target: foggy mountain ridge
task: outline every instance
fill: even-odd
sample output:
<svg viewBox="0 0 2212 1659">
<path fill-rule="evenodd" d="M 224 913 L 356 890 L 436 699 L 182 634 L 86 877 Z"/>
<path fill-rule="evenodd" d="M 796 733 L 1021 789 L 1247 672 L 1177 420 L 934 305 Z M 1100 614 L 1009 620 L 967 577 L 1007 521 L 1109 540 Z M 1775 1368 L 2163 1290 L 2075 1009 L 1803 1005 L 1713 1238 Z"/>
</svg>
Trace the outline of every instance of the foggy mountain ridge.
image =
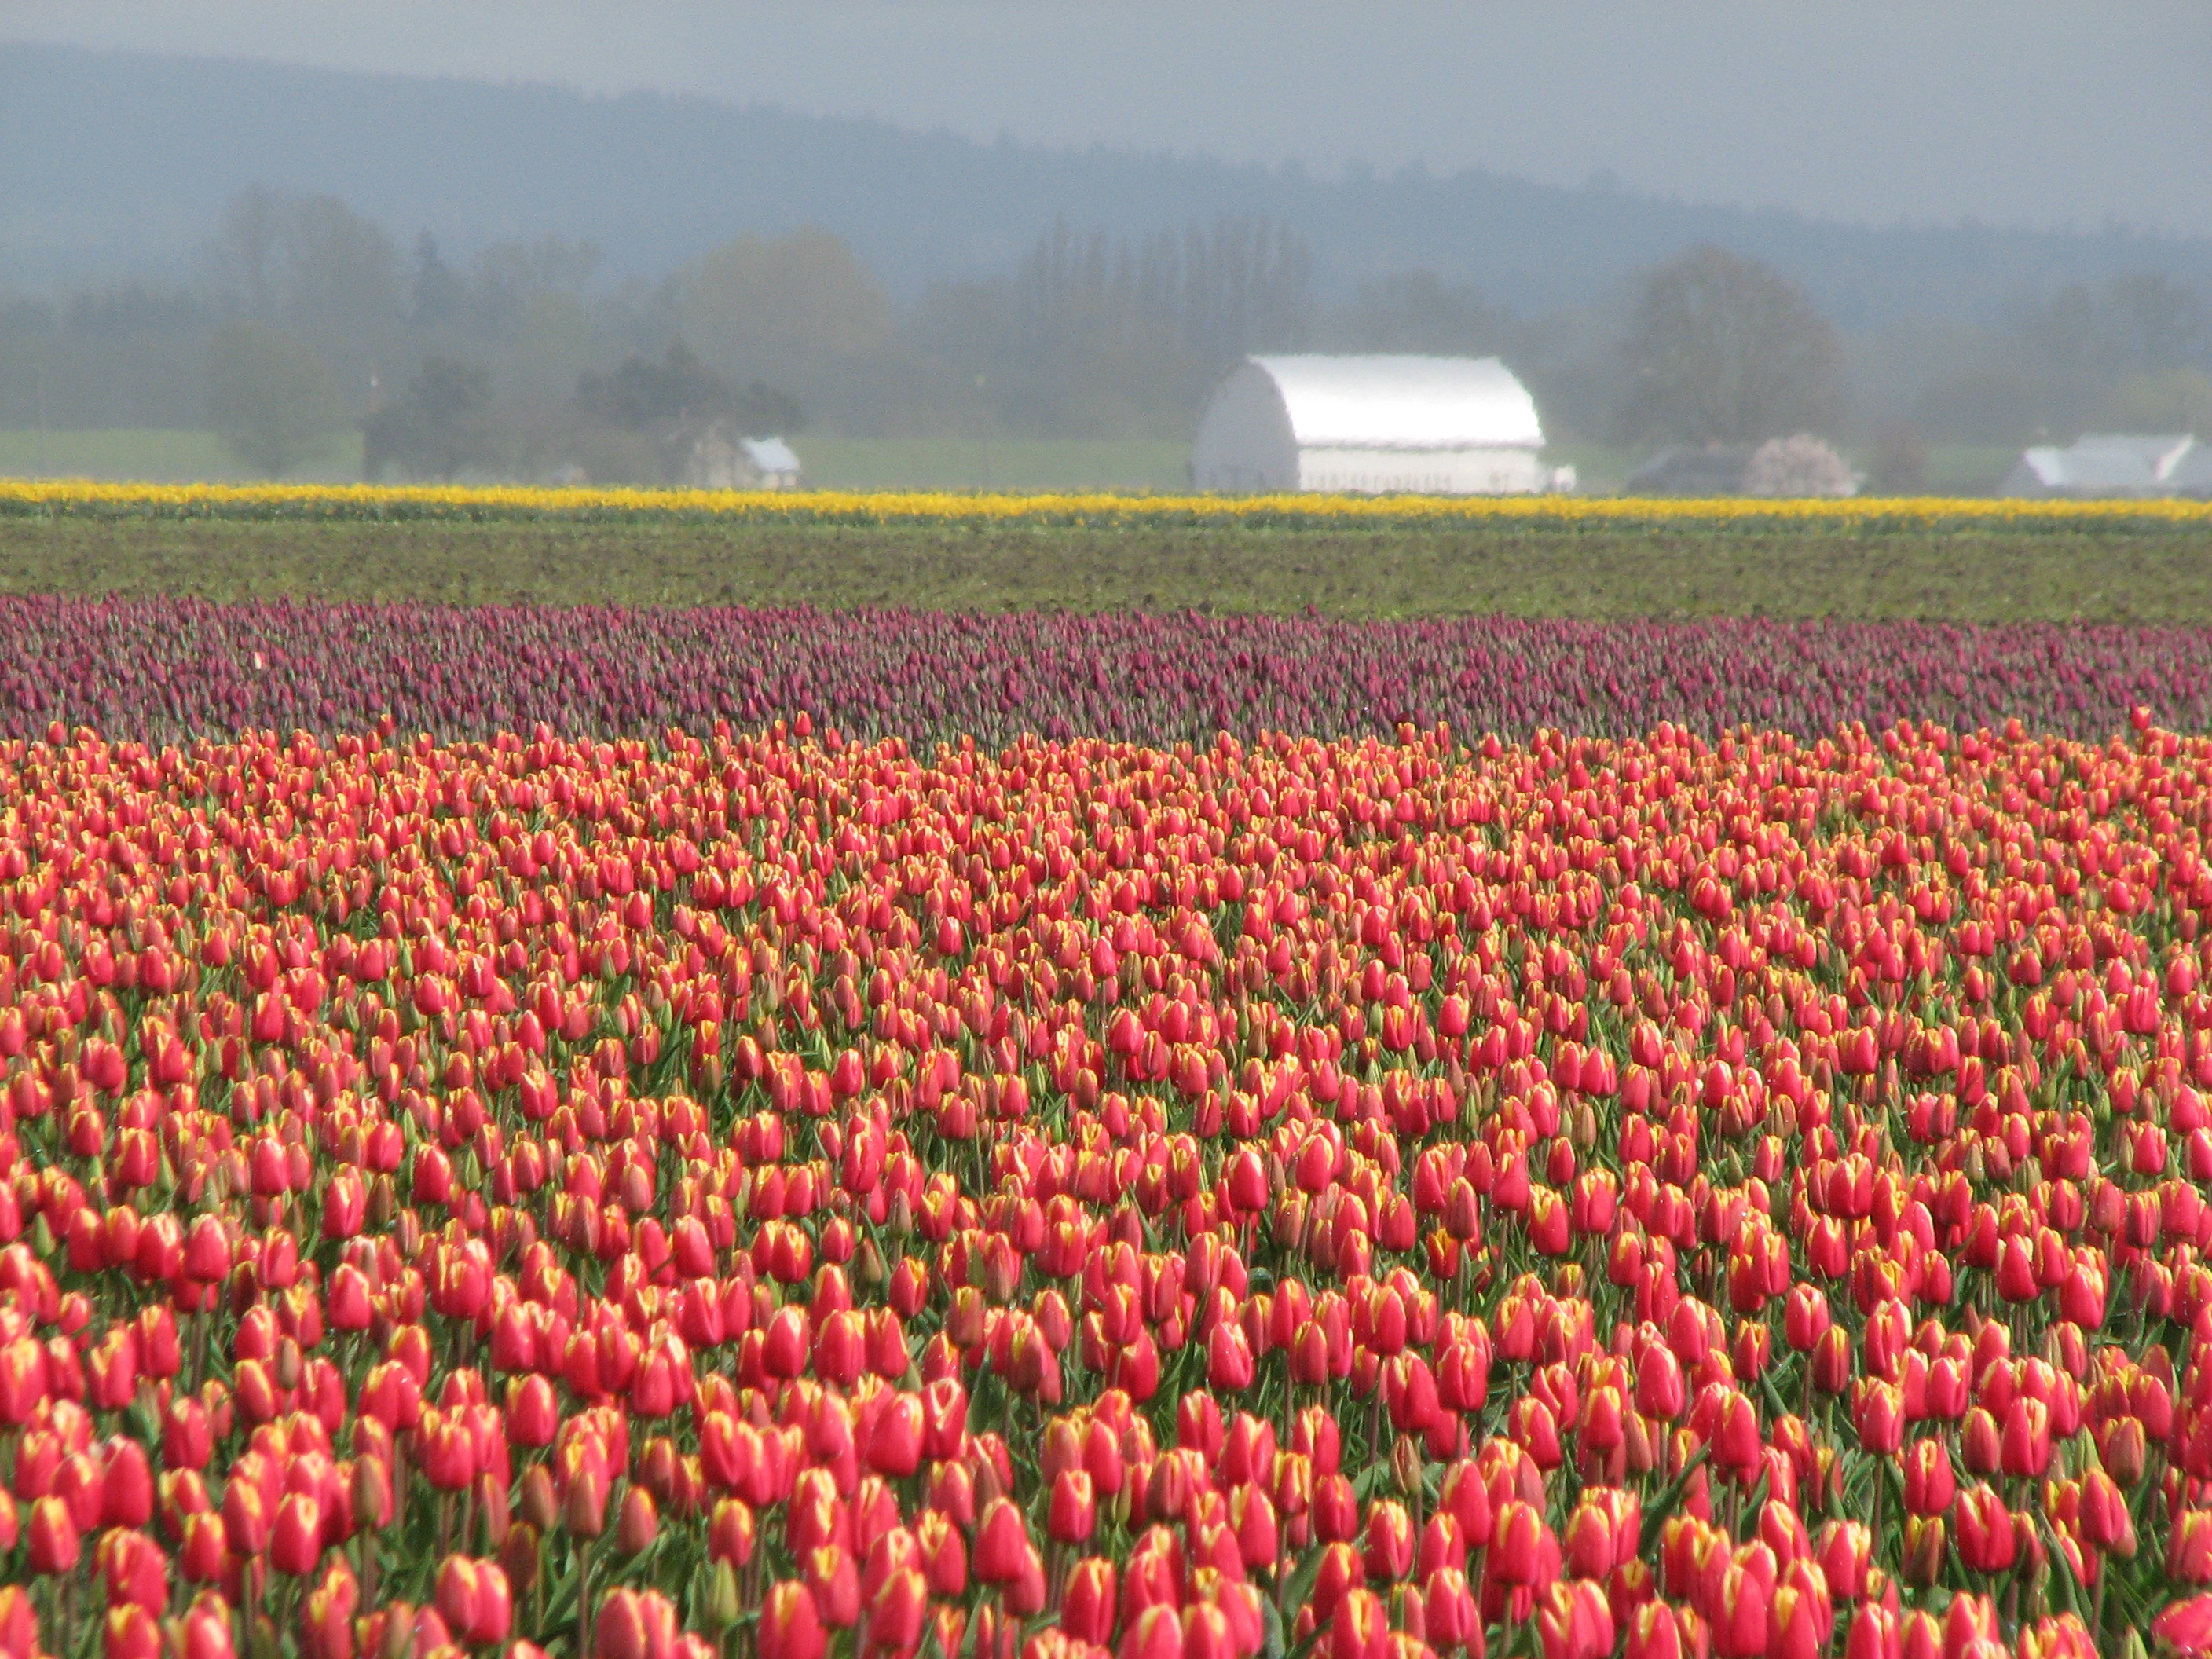
<svg viewBox="0 0 2212 1659">
<path fill-rule="evenodd" d="M 610 278 L 654 277 L 737 234 L 823 226 L 844 238 L 895 296 L 910 298 L 939 279 L 1009 270 L 1052 222 L 1139 233 L 1233 211 L 1290 224 L 1313 246 L 1320 286 L 1340 293 L 1370 276 L 1421 267 L 1474 285 L 1490 300 L 1534 312 L 1595 300 L 1639 269 L 1705 240 L 1765 261 L 1796 280 L 1847 331 L 1931 315 L 1988 324 L 2019 295 L 2149 270 L 2195 286 L 2212 283 L 2212 240 L 2127 232 L 2063 233 L 1977 226 L 1872 228 L 1821 221 L 1780 210 L 1698 205 L 1603 187 L 1560 188 L 1480 171 L 1327 177 L 1194 157 L 1043 148 L 647 92 L 605 98 L 553 87 L 349 73 L 240 61 L 0 43 L 0 286 L 27 290 L 131 277 L 187 278 L 224 201 L 247 184 L 336 195 L 405 239 L 425 228 L 462 254 L 499 240 L 558 235 L 598 242 Z"/>
</svg>

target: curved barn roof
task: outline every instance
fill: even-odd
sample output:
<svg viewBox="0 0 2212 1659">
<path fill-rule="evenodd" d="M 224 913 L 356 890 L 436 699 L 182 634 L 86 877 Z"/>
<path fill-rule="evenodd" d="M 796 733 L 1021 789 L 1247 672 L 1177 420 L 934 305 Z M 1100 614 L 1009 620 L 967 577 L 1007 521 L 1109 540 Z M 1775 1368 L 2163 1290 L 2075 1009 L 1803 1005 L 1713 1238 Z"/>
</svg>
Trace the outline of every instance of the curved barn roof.
<svg viewBox="0 0 2212 1659">
<path fill-rule="evenodd" d="M 1458 449 L 1498 447 L 1541 447 L 1544 440 L 1533 398 L 1526 388 L 1498 359 L 1389 355 L 1287 355 L 1250 359 L 1273 380 L 1281 397 L 1297 442 L 1300 447 Z"/>
</svg>

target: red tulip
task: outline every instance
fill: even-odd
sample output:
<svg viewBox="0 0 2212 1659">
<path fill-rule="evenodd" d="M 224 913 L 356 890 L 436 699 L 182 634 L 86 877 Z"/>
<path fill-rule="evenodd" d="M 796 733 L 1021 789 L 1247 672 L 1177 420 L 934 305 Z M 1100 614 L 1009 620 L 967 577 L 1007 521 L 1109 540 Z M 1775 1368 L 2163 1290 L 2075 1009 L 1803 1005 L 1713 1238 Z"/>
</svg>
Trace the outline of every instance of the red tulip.
<svg viewBox="0 0 2212 1659">
<path fill-rule="evenodd" d="M 1383 1659 L 1389 1646 L 1389 1624 L 1386 1611 L 1380 1599 L 1364 1589 L 1348 1591 L 1336 1607 L 1330 1619 L 1328 1650 L 1331 1659 Z"/>
<path fill-rule="evenodd" d="M 770 1586 L 763 1603 L 757 1638 L 763 1659 L 821 1659 L 827 1645 L 827 1634 L 806 1585 L 795 1581 L 783 1581 Z M 609 1651 L 604 1637 L 600 1644 L 601 1659 L 636 1659 L 635 1656 Z M 601 1613 L 603 1628 L 607 1615 Z"/>
<path fill-rule="evenodd" d="M 27 1533 L 29 1571 L 37 1575 L 57 1575 L 69 1572 L 76 1566 L 80 1553 L 79 1531 L 64 1499 L 44 1496 L 33 1502 Z"/>
<path fill-rule="evenodd" d="M 2153 1620 L 2151 1630 L 2154 1639 L 2177 1654 L 2192 1658 L 2212 1652 L 2212 1596 L 2200 1595 L 2170 1603 Z"/>
<path fill-rule="evenodd" d="M 1095 1527 L 1097 1504 L 1089 1474 L 1079 1469 L 1062 1471 L 1055 1479 L 1051 1491 L 1047 1534 L 1056 1542 L 1079 1544 L 1088 1541 Z"/>
<path fill-rule="evenodd" d="M 533 1375 L 513 1379 L 508 1387 L 505 1413 L 506 1437 L 514 1443 L 531 1448 L 551 1444 L 559 1424 L 559 1409 L 550 1384 L 543 1376 Z"/>
<path fill-rule="evenodd" d="M 210 1593 L 204 1592 L 193 1602 L 182 1619 L 182 1659 L 234 1659 L 234 1652 L 232 1639 L 232 1621 L 228 1607 Z"/>
<path fill-rule="evenodd" d="M 624 1495 L 616 1528 L 616 1549 L 623 1555 L 635 1555 L 648 1548 L 658 1534 L 659 1526 L 657 1509 L 650 1492 L 640 1486 L 631 1486 Z"/>
<path fill-rule="evenodd" d="M 1030 1544 L 1019 1512 L 1009 1500 L 997 1498 L 986 1509 L 977 1531 L 973 1565 L 975 1577 L 987 1584 L 1004 1584 L 1018 1577 Z"/>
<path fill-rule="evenodd" d="M 913 1474 L 921 1464 L 926 1437 L 925 1411 L 921 1401 L 915 1395 L 902 1393 L 890 1395 L 873 1420 L 866 1452 L 868 1467 L 891 1479 L 904 1479 Z"/>
<path fill-rule="evenodd" d="M 2017 1530 L 2014 1517 L 1993 1490 L 1979 1484 L 1966 1491 L 1960 1498 L 1957 1522 L 1959 1548 L 1966 1565 L 1972 1571 L 1991 1574 L 2004 1572 L 2013 1565 L 2017 1548 Z"/>
<path fill-rule="evenodd" d="M 902 1656 L 910 1655 L 919 1647 L 929 1605 L 927 1584 L 920 1570 L 908 1566 L 890 1573 L 871 1602 L 866 1632 L 866 1648 L 872 1652 Z"/>
<path fill-rule="evenodd" d="M 1073 1638 L 1102 1646 L 1109 1639 L 1115 1621 L 1116 1573 L 1113 1563 L 1102 1558 L 1093 1557 L 1079 1561 L 1070 1571 L 1062 1599 L 1060 1618 L 1060 1626 Z"/>
<path fill-rule="evenodd" d="M 1926 1516 L 1948 1513 L 1957 1492 L 1948 1450 L 1941 1441 L 1929 1439 L 1916 1441 L 1903 1456 L 1905 1494 L 1907 1509 L 1912 1514 Z"/>
<path fill-rule="evenodd" d="M 129 1602 L 111 1607 L 106 1617 L 103 1652 L 106 1659 L 158 1659 L 162 1651 L 162 1638 L 155 1611 Z"/>
<path fill-rule="evenodd" d="M 1895 1455 L 1902 1446 L 1903 1417 L 1901 1397 L 1896 1386 L 1876 1379 L 1863 1379 L 1853 1388 L 1852 1419 L 1863 1449 L 1876 1456 Z"/>
<path fill-rule="evenodd" d="M 232 1263 L 232 1246 L 219 1220 L 212 1214 L 203 1214 L 193 1224 L 184 1241 L 182 1267 L 186 1277 L 202 1283 L 211 1283 L 227 1277 Z"/>
<path fill-rule="evenodd" d="M 144 1526 L 152 1517 L 154 1501 L 154 1479 L 143 1447 L 137 1440 L 119 1437 L 108 1444 L 101 1490 L 100 1524 L 106 1527 L 132 1528 Z"/>
<path fill-rule="evenodd" d="M 1249 1343 L 1243 1332 L 1233 1324 L 1217 1323 L 1208 1339 L 1208 1387 L 1227 1392 L 1239 1392 L 1251 1385 L 1255 1373 L 1255 1363 Z"/>
<path fill-rule="evenodd" d="M 102 1534 L 95 1547 L 95 1560 L 110 1608 L 132 1604 L 158 1616 L 167 1609 L 170 1590 L 167 1559 L 159 1545 L 144 1533 L 117 1527 Z"/>
<path fill-rule="evenodd" d="M 221 1514 L 200 1513 L 185 1516 L 179 1556 L 180 1572 L 187 1583 L 212 1583 L 221 1577 L 230 1554 L 227 1524 Z"/>
<path fill-rule="evenodd" d="M 324 1520 L 319 1502 L 312 1496 L 296 1493 L 286 1497 L 279 1506 L 268 1545 L 271 1563 L 277 1571 L 301 1577 L 313 1571 L 322 1553 Z"/>
</svg>

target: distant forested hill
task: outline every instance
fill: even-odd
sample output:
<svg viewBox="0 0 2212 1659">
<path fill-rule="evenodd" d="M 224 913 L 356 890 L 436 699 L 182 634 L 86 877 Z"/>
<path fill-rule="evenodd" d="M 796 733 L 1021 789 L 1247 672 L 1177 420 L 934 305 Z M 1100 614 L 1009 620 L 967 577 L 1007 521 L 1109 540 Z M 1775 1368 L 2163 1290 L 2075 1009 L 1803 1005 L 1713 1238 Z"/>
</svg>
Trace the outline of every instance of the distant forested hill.
<svg viewBox="0 0 2212 1659">
<path fill-rule="evenodd" d="M 1472 283 L 1497 301 L 1532 311 L 1582 301 L 1689 243 L 1710 240 L 1768 261 L 1802 283 L 1846 331 L 1908 314 L 1988 319 L 2014 295 L 2127 271 L 2161 270 L 2196 286 L 2212 282 L 2212 241 L 2106 233 L 2064 234 L 1971 227 L 1879 229 L 1819 222 L 1789 213 L 1702 207 L 1606 190 L 1544 186 L 1480 171 L 1329 178 L 1189 158 L 1049 149 L 672 96 L 593 97 L 556 88 L 331 72 L 249 63 L 0 45 L 0 282 L 23 289 L 134 276 L 183 276 L 224 200 L 248 183 L 335 194 L 405 238 L 427 227 L 453 250 L 553 234 L 598 241 L 610 276 L 653 275 L 739 232 L 822 224 L 845 237 L 896 295 L 912 295 L 937 277 L 1007 269 L 1056 216 L 1082 226 L 1143 231 L 1228 211 L 1279 217 L 1312 244 L 1323 289 L 1340 291 L 1365 275 L 1419 266 Z"/>
</svg>

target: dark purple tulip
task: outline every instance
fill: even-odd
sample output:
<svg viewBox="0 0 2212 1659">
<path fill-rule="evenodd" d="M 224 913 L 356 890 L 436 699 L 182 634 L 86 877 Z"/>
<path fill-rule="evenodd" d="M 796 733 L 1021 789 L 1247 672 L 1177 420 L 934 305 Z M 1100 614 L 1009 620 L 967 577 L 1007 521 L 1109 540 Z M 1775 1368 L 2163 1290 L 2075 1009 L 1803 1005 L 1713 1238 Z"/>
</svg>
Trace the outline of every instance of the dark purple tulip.
<svg viewBox="0 0 2212 1659">
<path fill-rule="evenodd" d="M 1326 735 L 1391 732 L 1401 721 L 1517 739 L 1541 726 L 1593 736 L 1638 736 L 1668 720 L 1708 735 L 1746 722 L 1815 735 L 1849 723 L 1928 720 L 1956 730 L 2018 720 L 2036 730 L 2093 738 L 2120 729 L 2136 704 L 2166 728 L 2203 731 L 2212 720 L 2212 629 L 1724 621 L 1609 623 L 1486 618 L 1384 623 L 1272 617 L 975 615 L 901 611 L 389 606 L 33 598 L 0 599 L 0 732 L 42 736 L 54 721 L 153 743 L 254 730 L 357 731 L 389 714 L 398 730 L 457 739 L 545 724 L 566 732 L 641 735 L 807 715 L 854 736 L 1007 742 L 1025 732 L 1170 743 L 1277 731 Z"/>
</svg>

